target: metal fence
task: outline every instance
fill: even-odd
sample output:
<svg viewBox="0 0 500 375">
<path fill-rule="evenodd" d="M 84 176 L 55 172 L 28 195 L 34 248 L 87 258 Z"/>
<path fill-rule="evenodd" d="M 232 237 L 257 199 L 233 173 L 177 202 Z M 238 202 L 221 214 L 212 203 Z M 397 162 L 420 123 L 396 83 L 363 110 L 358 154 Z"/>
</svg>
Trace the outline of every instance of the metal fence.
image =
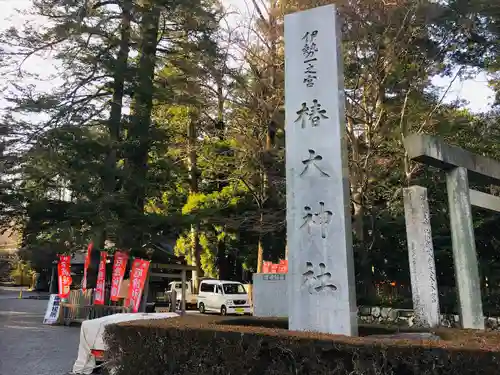
<svg viewBox="0 0 500 375">
<path fill-rule="evenodd" d="M 88 290 L 84 292 L 81 290 L 72 290 L 70 294 L 67 302 L 63 302 L 60 304 L 61 308 L 59 319 L 59 324 L 69 325 L 75 323 L 81 323 L 86 320 L 91 320 L 115 314 L 128 312 L 129 309 L 122 306 L 98 305 L 93 305 L 93 290 Z"/>
</svg>

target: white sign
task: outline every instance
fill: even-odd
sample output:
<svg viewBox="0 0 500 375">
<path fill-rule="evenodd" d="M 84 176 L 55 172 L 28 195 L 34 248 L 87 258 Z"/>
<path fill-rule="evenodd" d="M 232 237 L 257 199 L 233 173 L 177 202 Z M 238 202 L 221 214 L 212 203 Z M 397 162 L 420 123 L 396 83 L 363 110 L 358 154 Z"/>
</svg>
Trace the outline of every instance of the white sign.
<svg viewBox="0 0 500 375">
<path fill-rule="evenodd" d="M 56 323 L 57 323 L 59 317 L 60 309 L 60 297 L 56 294 L 51 294 L 50 297 L 45 315 L 44 317 L 43 324 L 47 324 L 52 325 Z"/>
<path fill-rule="evenodd" d="M 263 274 L 263 280 L 270 281 L 275 281 L 286 280 L 286 274 Z"/>
<path fill-rule="evenodd" d="M 285 16 L 285 88 L 286 136 L 287 235 L 289 250 L 288 290 L 289 316 L 289 326 L 291 330 L 311 331 L 349 335 L 357 335 L 357 308 L 356 304 L 350 209 L 349 178 L 345 137 L 344 77 L 343 79 L 340 30 L 334 5 L 327 5 Z"/>
</svg>

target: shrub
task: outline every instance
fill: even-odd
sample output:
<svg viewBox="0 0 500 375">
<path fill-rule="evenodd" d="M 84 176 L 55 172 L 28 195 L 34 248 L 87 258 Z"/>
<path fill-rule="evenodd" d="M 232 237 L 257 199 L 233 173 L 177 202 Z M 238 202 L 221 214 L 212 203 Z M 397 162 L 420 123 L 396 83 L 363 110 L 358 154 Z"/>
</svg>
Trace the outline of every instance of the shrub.
<svg viewBox="0 0 500 375">
<path fill-rule="evenodd" d="M 435 341 L 378 339 L 368 337 L 350 337 L 304 332 L 294 332 L 286 330 L 286 321 L 276 319 L 240 318 L 228 318 L 201 316 L 188 316 L 181 318 L 129 322 L 106 327 L 105 339 L 108 346 L 109 363 L 119 375 L 225 375 L 233 374 L 256 375 L 427 375 L 455 375 L 496 374 L 500 365 L 500 335 L 495 333 L 453 330 L 441 330 L 436 333 L 444 340 Z M 378 327 L 360 327 L 360 335 L 387 333 L 385 329 Z"/>
</svg>

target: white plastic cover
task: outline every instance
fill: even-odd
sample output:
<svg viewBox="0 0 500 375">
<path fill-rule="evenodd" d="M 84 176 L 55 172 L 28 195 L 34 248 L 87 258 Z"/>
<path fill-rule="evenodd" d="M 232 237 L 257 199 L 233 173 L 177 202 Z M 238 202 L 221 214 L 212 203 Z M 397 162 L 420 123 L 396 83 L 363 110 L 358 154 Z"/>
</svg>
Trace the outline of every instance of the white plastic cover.
<svg viewBox="0 0 500 375">
<path fill-rule="evenodd" d="M 110 324 L 114 324 L 127 321 L 137 320 L 160 319 L 170 318 L 180 316 L 176 313 L 123 313 L 121 314 L 116 314 L 92 320 L 87 320 L 82 323 L 80 334 L 80 340 L 77 359 L 74 363 L 72 373 L 77 374 L 90 375 L 96 366 L 95 357 L 91 354 L 91 350 L 107 350 L 103 339 L 103 335 L 105 327 Z"/>
</svg>

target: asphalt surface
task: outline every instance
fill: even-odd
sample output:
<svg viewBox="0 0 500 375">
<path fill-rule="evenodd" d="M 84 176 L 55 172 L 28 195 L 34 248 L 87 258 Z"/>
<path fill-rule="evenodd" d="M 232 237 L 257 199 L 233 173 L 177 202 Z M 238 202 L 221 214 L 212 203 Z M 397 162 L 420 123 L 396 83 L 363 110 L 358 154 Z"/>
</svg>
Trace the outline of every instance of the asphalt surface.
<svg viewBox="0 0 500 375">
<path fill-rule="evenodd" d="M 42 324 L 43 318 L 48 302 L 47 300 L 17 299 L 19 293 L 18 289 L 0 287 L 0 375 L 64 375 L 70 372 L 77 355 L 79 339 L 79 327 L 48 326 Z"/>
</svg>

